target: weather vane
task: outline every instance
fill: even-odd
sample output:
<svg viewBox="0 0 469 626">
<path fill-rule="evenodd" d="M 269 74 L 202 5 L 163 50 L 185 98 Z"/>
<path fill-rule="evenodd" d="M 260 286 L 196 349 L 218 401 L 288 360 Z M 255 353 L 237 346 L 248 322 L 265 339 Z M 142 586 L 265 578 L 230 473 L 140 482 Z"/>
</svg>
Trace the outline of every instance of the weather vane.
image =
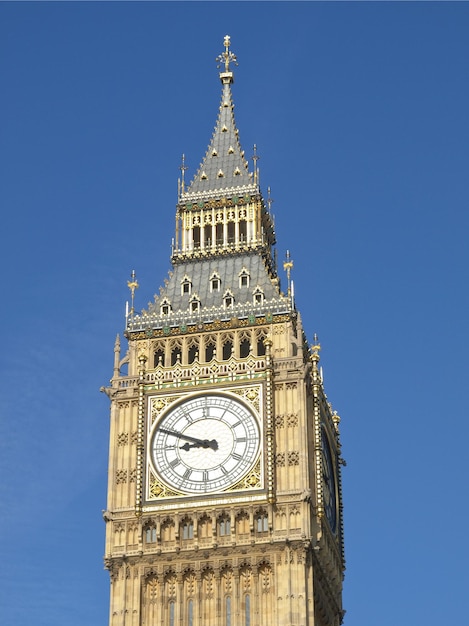
<svg viewBox="0 0 469 626">
<path fill-rule="evenodd" d="M 236 55 L 230 51 L 230 36 L 226 35 L 224 38 L 225 51 L 216 58 L 217 63 L 217 67 L 220 68 L 224 64 L 226 73 L 230 73 L 230 64 L 231 62 L 238 66 Z"/>
</svg>

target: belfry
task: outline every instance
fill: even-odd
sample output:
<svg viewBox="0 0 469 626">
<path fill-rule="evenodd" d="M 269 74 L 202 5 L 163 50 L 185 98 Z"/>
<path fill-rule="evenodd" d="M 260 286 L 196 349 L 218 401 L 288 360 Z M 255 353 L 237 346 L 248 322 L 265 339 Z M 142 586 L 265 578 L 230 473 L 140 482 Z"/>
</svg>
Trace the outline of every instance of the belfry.
<svg viewBox="0 0 469 626">
<path fill-rule="evenodd" d="M 109 387 L 103 388 L 111 403 L 105 562 L 111 581 L 109 626 L 339 626 L 343 620 L 342 589 L 344 566 L 340 468 L 342 464 L 338 416 L 325 395 L 319 361 L 320 346 L 316 338 L 309 345 L 293 297 L 290 256 L 285 260 L 286 289 L 282 292 L 274 247 L 276 242 L 269 196 L 266 201 L 260 189 L 256 151 L 253 172 L 248 167 L 235 122 L 232 94 L 234 56 L 226 35 L 223 52 L 218 58 L 222 88 L 221 101 L 215 129 L 199 168 L 192 180 L 186 184 L 184 161 L 179 186 L 170 274 L 147 309 L 136 313 L 133 296 L 138 284 L 134 272 L 129 284 L 133 300 L 126 314 L 125 337 L 129 347 L 122 354 L 119 336 L 114 347 L 114 371 Z"/>
</svg>

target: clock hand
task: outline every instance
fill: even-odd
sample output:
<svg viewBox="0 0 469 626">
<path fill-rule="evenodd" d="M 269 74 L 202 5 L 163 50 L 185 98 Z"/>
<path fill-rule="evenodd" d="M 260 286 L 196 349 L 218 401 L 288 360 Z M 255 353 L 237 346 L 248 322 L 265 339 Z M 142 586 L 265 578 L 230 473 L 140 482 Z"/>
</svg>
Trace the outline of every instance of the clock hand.
<svg viewBox="0 0 469 626">
<path fill-rule="evenodd" d="M 192 448 L 199 447 L 206 448 L 210 448 L 214 450 L 215 452 L 218 448 L 218 444 L 216 440 L 208 441 L 209 440 L 204 440 L 199 443 L 188 444 L 190 443 L 185 443 L 184 445 L 180 446 L 180 449 L 185 449 L 183 450 L 187 451 Z"/>
<path fill-rule="evenodd" d="M 159 431 L 194 443 L 195 445 L 189 447 L 197 447 L 210 448 L 214 450 L 218 449 L 218 443 L 214 440 L 210 441 L 206 439 L 204 440 L 181 433 L 167 429 L 163 428 L 159 428 Z M 186 449 L 183 445 L 182 448 Z"/>
</svg>

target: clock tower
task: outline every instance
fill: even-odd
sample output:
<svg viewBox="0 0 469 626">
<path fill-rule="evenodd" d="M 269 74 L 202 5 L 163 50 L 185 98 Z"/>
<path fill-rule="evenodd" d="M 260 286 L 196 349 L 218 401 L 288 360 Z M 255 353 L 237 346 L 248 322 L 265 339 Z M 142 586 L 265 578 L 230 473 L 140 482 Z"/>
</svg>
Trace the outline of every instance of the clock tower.
<svg viewBox="0 0 469 626">
<path fill-rule="evenodd" d="M 265 201 L 259 185 L 256 153 L 253 172 L 249 170 L 234 119 L 232 93 L 234 55 L 227 35 L 219 60 L 222 95 L 216 126 L 200 166 L 192 181 L 186 186 L 183 163 L 176 210 L 176 229 L 169 277 L 146 310 L 134 311 L 135 273 L 129 282 L 132 298 L 124 333 L 129 348 L 122 354 L 119 337 L 114 346 L 114 372 L 109 387 L 103 388 L 111 403 L 105 562 L 111 576 L 110 626 L 329 626 L 342 624 L 342 584 L 344 568 L 340 468 L 339 418 L 325 395 L 319 364 L 320 347 L 316 339 L 309 346 L 293 298 L 290 255 L 286 258 L 287 289 L 282 292 L 274 252 L 275 236 L 269 198 Z"/>
</svg>

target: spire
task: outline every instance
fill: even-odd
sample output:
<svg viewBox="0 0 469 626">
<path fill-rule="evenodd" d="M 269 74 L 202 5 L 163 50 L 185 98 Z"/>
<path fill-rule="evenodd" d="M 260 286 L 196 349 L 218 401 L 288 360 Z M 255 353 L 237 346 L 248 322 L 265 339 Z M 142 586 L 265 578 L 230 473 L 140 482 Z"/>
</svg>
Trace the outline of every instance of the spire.
<svg viewBox="0 0 469 626">
<path fill-rule="evenodd" d="M 181 199 L 187 200 L 198 197 L 202 197 L 211 192 L 215 195 L 222 191 L 226 195 L 257 192 L 257 185 L 248 169 L 248 165 L 239 141 L 239 134 L 234 117 L 234 105 L 232 100 L 231 85 L 235 80 L 230 65 L 232 63 L 237 65 L 236 57 L 230 49 L 230 38 L 227 34 L 224 39 L 225 51 L 217 57 L 218 67 L 222 69 L 219 74 L 222 85 L 222 94 L 219 112 L 212 138 L 204 158 L 195 176 L 187 189 L 181 188 Z"/>
</svg>

